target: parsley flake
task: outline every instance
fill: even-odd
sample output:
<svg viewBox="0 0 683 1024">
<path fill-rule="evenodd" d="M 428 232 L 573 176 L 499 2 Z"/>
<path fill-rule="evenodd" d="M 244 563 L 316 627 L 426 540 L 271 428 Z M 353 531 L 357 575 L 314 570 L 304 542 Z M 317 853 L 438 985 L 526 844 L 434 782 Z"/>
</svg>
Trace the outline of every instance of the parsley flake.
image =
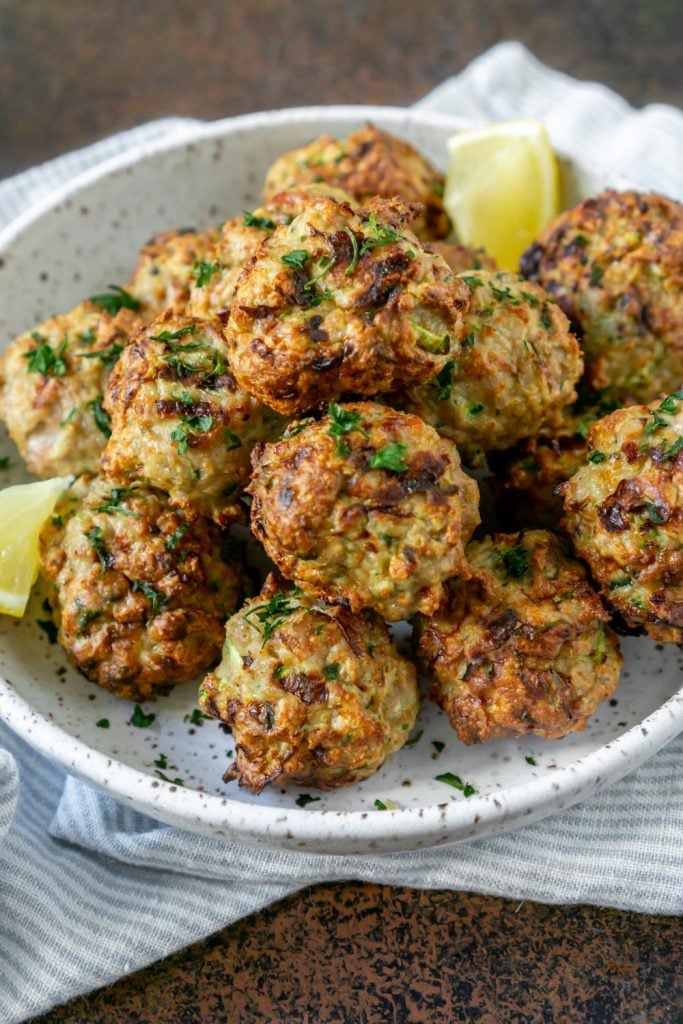
<svg viewBox="0 0 683 1024">
<path fill-rule="evenodd" d="M 337 680 L 339 677 L 339 665 L 336 663 L 332 663 L 323 667 L 323 673 L 327 679 L 332 680 Z"/>
<path fill-rule="evenodd" d="M 525 757 L 525 759 L 526 763 L 532 766 L 537 766 L 537 762 L 535 758 L 534 757 L 529 755 Z"/>
<path fill-rule="evenodd" d="M 106 718 L 102 718 L 95 723 L 97 728 L 108 729 L 110 726 L 110 721 Z"/>
<path fill-rule="evenodd" d="M 590 463 L 597 464 L 603 463 L 607 459 L 607 455 L 604 453 L 596 450 L 589 453 L 588 460 Z"/>
<path fill-rule="evenodd" d="M 298 604 L 290 604 L 290 597 L 297 597 L 301 592 L 295 587 L 291 592 L 277 591 L 269 601 L 255 606 L 244 614 L 244 618 L 262 637 L 264 646 L 283 622 L 299 608 Z M 258 621 L 258 625 L 250 620 L 253 615 Z"/>
<path fill-rule="evenodd" d="M 49 644 L 55 644 L 57 641 L 58 629 L 52 621 L 53 620 L 37 620 L 37 625 L 44 631 L 48 638 Z"/>
<path fill-rule="evenodd" d="M 127 488 L 112 488 L 109 498 L 99 505 L 92 507 L 93 511 L 106 514 L 118 514 L 141 518 L 141 513 L 130 510 L 121 505 L 121 501 L 129 495 L 135 492 L 136 488 L 132 487 Z"/>
<path fill-rule="evenodd" d="M 194 433 L 205 433 L 209 431 L 213 424 L 213 416 L 192 415 L 187 417 L 180 417 L 181 422 L 172 432 L 170 436 L 171 440 L 177 442 L 177 451 L 179 455 L 187 454 L 190 442 L 189 439 Z"/>
<path fill-rule="evenodd" d="M 529 567 L 529 556 L 527 551 L 521 544 L 507 549 L 502 556 L 503 565 L 507 579 L 520 579 L 525 575 Z"/>
<path fill-rule="evenodd" d="M 84 535 L 90 543 L 98 557 L 101 565 L 101 569 L 100 576 L 102 576 L 108 567 L 108 559 L 109 557 L 102 538 L 102 527 L 96 526 L 89 531 L 85 531 Z"/>
<path fill-rule="evenodd" d="M 38 340 L 39 344 L 30 351 L 23 353 L 23 357 L 28 360 L 28 372 L 36 372 L 43 375 L 58 378 L 66 375 L 68 367 L 64 358 L 67 347 L 67 341 L 66 337 L 54 350 L 39 334 L 35 333 L 32 336 L 34 340 Z"/>
<path fill-rule="evenodd" d="M 113 291 L 109 293 L 103 293 L 91 296 L 89 300 L 97 305 L 112 316 L 115 316 L 121 309 L 125 308 L 134 311 L 138 311 L 141 306 L 141 302 L 124 289 L 116 285 L 109 284 L 109 288 Z"/>
<path fill-rule="evenodd" d="M 464 783 L 460 777 L 451 772 L 447 772 L 435 777 L 436 781 L 439 781 L 449 785 L 462 792 L 465 797 L 468 797 L 472 795 L 476 792 L 475 788 L 469 783 Z"/>
<path fill-rule="evenodd" d="M 243 222 L 245 227 L 253 227 L 262 230 L 273 230 L 277 226 L 271 218 L 259 216 L 251 212 L 245 210 L 243 213 Z"/>
<path fill-rule="evenodd" d="M 310 259 L 310 254 L 307 250 L 302 249 L 298 250 L 293 250 L 285 254 L 281 258 L 281 262 L 287 266 L 299 270 L 303 270 L 305 265 Z"/>
<path fill-rule="evenodd" d="M 197 287 L 203 287 L 209 283 L 214 275 L 220 271 L 221 266 L 219 262 L 210 263 L 199 259 L 195 259 L 192 264 L 189 275 L 195 279 Z"/>
<path fill-rule="evenodd" d="M 436 400 L 443 401 L 448 400 L 451 396 L 453 372 L 455 367 L 455 362 L 451 360 L 445 364 L 445 365 L 437 375 L 432 383 L 437 389 Z"/>
<path fill-rule="evenodd" d="M 337 438 L 337 454 L 346 458 L 350 452 L 349 446 L 342 439 L 345 434 L 356 431 L 366 438 L 368 434 L 359 424 L 361 417 L 359 413 L 350 411 L 335 402 L 330 402 L 328 406 L 328 416 L 332 422 L 327 432 L 331 436 Z"/>
<path fill-rule="evenodd" d="M 321 798 L 312 796 L 309 794 L 300 794 L 296 799 L 295 803 L 300 807 L 304 807 L 313 802 L 318 802 Z"/>
<path fill-rule="evenodd" d="M 205 713 L 198 708 L 196 708 L 189 714 L 184 715 L 183 721 L 194 726 L 201 726 L 204 720 L 210 720 L 211 716 Z"/>
<path fill-rule="evenodd" d="M 450 348 L 450 338 L 449 334 L 439 335 L 429 330 L 413 319 L 409 319 L 415 335 L 415 341 L 418 347 L 430 352 L 439 354 L 448 352 Z"/>
<path fill-rule="evenodd" d="M 409 467 L 403 458 L 407 450 L 407 445 L 395 442 L 389 444 L 374 454 L 371 459 L 369 465 L 370 469 L 381 469 L 392 472 L 398 473 L 402 473 L 407 471 Z"/>
<path fill-rule="evenodd" d="M 157 716 L 153 713 L 145 713 L 139 704 L 136 703 L 133 714 L 128 723 L 138 728 L 148 728 L 154 721 Z"/>
<path fill-rule="evenodd" d="M 87 403 L 87 407 L 92 413 L 96 425 L 101 432 L 106 438 L 110 437 L 112 432 L 111 427 L 111 418 L 103 407 L 103 395 L 99 394 L 96 398 L 91 400 Z"/>
<path fill-rule="evenodd" d="M 165 342 L 177 340 L 187 335 L 192 335 L 196 333 L 197 329 L 197 324 L 192 324 L 172 332 L 167 330 L 165 330 L 156 335 L 152 335 L 151 339 Z M 201 346 L 192 346 L 196 348 Z"/>
</svg>

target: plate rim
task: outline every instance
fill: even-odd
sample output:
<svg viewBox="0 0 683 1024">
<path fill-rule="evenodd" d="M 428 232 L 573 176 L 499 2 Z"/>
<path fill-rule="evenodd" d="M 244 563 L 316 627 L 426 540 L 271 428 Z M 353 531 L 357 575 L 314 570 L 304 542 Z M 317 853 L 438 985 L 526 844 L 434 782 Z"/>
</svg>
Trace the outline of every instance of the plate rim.
<svg viewBox="0 0 683 1024">
<path fill-rule="evenodd" d="M 643 720 L 594 751 L 536 779 L 491 793 L 451 801 L 448 791 L 440 803 L 381 811 L 349 811 L 290 808 L 241 802 L 226 796 L 173 786 L 101 752 L 62 728 L 23 698 L 10 681 L 0 676 L 0 717 L 16 735 L 67 772 L 82 777 L 113 798 L 124 801 L 152 817 L 197 832 L 247 844 L 310 849 L 325 853 L 340 852 L 339 840 L 364 849 L 405 850 L 461 841 L 519 827 L 566 807 L 635 769 L 683 730 L 683 687 Z M 473 120 L 412 107 L 347 104 L 308 106 L 261 111 L 188 126 L 184 137 L 158 138 L 99 162 L 34 202 L 0 232 L 0 254 L 37 221 L 55 211 L 80 191 L 147 159 L 248 130 L 282 124 L 347 120 L 382 120 L 399 128 L 412 120 L 446 134 L 466 128 Z M 605 168 L 590 165 L 596 174 Z"/>
</svg>

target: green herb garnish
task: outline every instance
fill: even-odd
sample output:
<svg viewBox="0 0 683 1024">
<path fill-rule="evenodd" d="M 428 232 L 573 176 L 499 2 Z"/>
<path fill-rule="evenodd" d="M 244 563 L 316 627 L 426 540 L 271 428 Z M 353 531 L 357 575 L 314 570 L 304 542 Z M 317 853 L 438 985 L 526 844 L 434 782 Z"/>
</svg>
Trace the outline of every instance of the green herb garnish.
<svg viewBox="0 0 683 1024">
<path fill-rule="evenodd" d="M 468 797 L 472 795 L 476 792 L 475 788 L 469 783 L 463 783 L 460 777 L 451 772 L 447 772 L 435 777 L 436 781 L 443 782 L 462 792 L 465 797 Z"/>
<path fill-rule="evenodd" d="M 123 346 L 113 343 L 109 344 L 111 345 L 93 352 L 79 352 L 78 354 L 81 358 L 88 359 L 99 359 L 107 370 L 111 370 L 118 360 L 123 350 Z"/>
<path fill-rule="evenodd" d="M 177 340 L 187 335 L 192 335 L 196 333 L 197 329 L 197 324 L 192 324 L 172 332 L 167 330 L 162 331 L 158 334 L 150 336 L 152 340 L 157 340 L 167 342 Z M 191 347 L 198 348 L 203 346 L 198 345 Z M 186 349 L 191 346 L 182 346 Z"/>
<path fill-rule="evenodd" d="M 441 741 L 432 741 L 432 745 L 435 749 L 436 752 L 440 754 L 445 748 L 445 743 Z"/>
<path fill-rule="evenodd" d="M 182 787 L 184 786 L 184 782 L 181 778 L 176 778 L 172 779 L 165 775 L 160 769 L 156 768 L 155 773 L 161 780 L 174 785 Z"/>
<path fill-rule="evenodd" d="M 108 719 L 104 718 L 99 720 L 95 723 L 97 728 L 107 729 L 110 727 L 110 723 Z"/>
<path fill-rule="evenodd" d="M 111 418 L 103 407 L 103 395 L 99 395 L 94 399 L 90 400 L 87 404 L 87 408 L 91 411 L 96 425 L 101 432 L 106 438 L 110 437 L 112 432 L 111 427 Z"/>
<path fill-rule="evenodd" d="M 603 270 L 599 265 L 595 265 L 592 270 L 590 278 L 590 285 L 595 286 L 599 283 L 602 278 L 603 274 Z"/>
<path fill-rule="evenodd" d="M 52 621 L 53 620 L 37 620 L 37 625 L 44 631 L 48 638 L 49 644 L 55 644 L 57 641 L 58 629 Z"/>
<path fill-rule="evenodd" d="M 407 471 L 409 467 L 403 457 L 407 450 L 407 445 L 399 443 L 391 443 L 372 455 L 369 465 L 370 469 L 381 469 L 392 472 L 401 473 Z"/>
<path fill-rule="evenodd" d="M 141 518 L 141 513 L 130 510 L 121 505 L 121 501 L 129 495 L 136 492 L 136 487 L 112 488 L 109 498 L 105 500 L 102 504 L 92 507 L 94 511 L 107 514 L 118 514 Z"/>
<path fill-rule="evenodd" d="M 484 283 L 482 279 L 478 277 L 474 276 L 462 275 L 461 278 L 471 288 L 479 287 L 483 287 Z"/>
<path fill-rule="evenodd" d="M 368 434 L 359 424 L 362 415 L 345 409 L 335 402 L 330 402 L 328 406 L 328 416 L 332 422 L 327 432 L 331 436 L 337 438 L 337 454 L 346 458 L 350 452 L 349 446 L 342 439 L 345 434 L 355 431 L 360 433 L 363 437 L 367 438 Z"/>
<path fill-rule="evenodd" d="M 288 425 L 281 434 L 279 439 L 284 440 L 292 438 L 296 436 L 305 429 L 305 427 L 313 421 L 312 417 L 308 417 L 296 423 Z"/>
<path fill-rule="evenodd" d="M 401 239 L 402 236 L 393 228 L 378 221 L 375 214 L 371 213 L 367 221 L 363 221 L 363 228 L 370 233 L 370 237 L 364 237 L 359 250 L 359 256 L 361 257 L 375 248 L 394 243 Z"/>
<path fill-rule="evenodd" d="M 449 399 L 451 395 L 453 371 L 456 365 L 454 361 L 449 361 L 436 376 L 433 382 L 433 386 L 437 387 L 437 400 L 443 401 Z"/>
<path fill-rule="evenodd" d="M 281 257 L 281 261 L 287 266 L 299 270 L 303 270 L 305 265 L 310 259 L 310 254 L 307 250 L 301 249 L 291 251 L 285 254 Z"/>
<path fill-rule="evenodd" d="M 607 455 L 604 453 L 596 450 L 589 453 L 588 460 L 590 463 L 597 464 L 603 463 L 607 459 Z"/>
<path fill-rule="evenodd" d="M 37 347 L 28 352 L 22 354 L 28 361 L 28 372 L 36 372 L 46 376 L 58 378 L 67 374 L 67 365 L 64 357 L 67 347 L 67 341 L 65 337 L 55 350 L 38 334 L 34 333 L 32 338 L 39 341 Z"/>
<path fill-rule="evenodd" d="M 98 557 L 101 565 L 101 570 L 100 575 L 104 574 L 108 567 L 108 553 L 104 545 L 102 538 L 102 530 L 100 526 L 95 526 L 89 531 L 85 531 L 84 535 L 90 543 Z"/>
<path fill-rule="evenodd" d="M 210 263 L 200 259 L 195 259 L 192 264 L 189 274 L 195 279 L 197 287 L 203 287 L 209 283 L 214 275 L 219 272 L 221 268 L 221 264 L 217 262 Z"/>
<path fill-rule="evenodd" d="M 415 335 L 415 339 L 417 346 L 427 351 L 434 353 L 445 353 L 449 351 L 450 347 L 450 338 L 449 334 L 439 335 L 429 330 L 414 320 L 409 318 L 409 322 L 413 328 Z"/>
<path fill-rule="evenodd" d="M 295 587 L 291 592 L 277 591 L 269 601 L 252 607 L 248 612 L 244 614 L 244 618 L 262 637 L 264 646 L 283 622 L 298 609 L 299 605 L 290 603 L 290 597 L 298 597 L 302 591 Z M 253 615 L 258 620 L 259 626 L 250 620 Z"/>
<path fill-rule="evenodd" d="M 182 522 L 169 538 L 165 541 L 164 546 L 168 552 L 176 549 L 178 544 L 188 529 L 188 524 Z"/>
<path fill-rule="evenodd" d="M 385 803 L 379 799 L 375 799 L 374 803 L 374 807 L 379 810 L 387 810 L 387 807 Z"/>
<path fill-rule="evenodd" d="M 209 431 L 213 424 L 213 416 L 192 415 L 187 417 L 180 417 L 180 423 L 172 432 L 170 436 L 171 440 L 177 442 L 177 450 L 179 455 L 187 454 L 189 446 L 189 437 L 195 433 L 205 433 Z"/>
<path fill-rule="evenodd" d="M 140 591 L 151 603 L 151 609 L 152 615 L 156 615 L 157 611 L 163 608 L 166 600 L 164 596 L 157 591 L 151 584 L 146 581 L 132 580 L 132 590 L 135 592 Z"/>
<path fill-rule="evenodd" d="M 526 763 L 532 766 L 537 766 L 537 762 L 535 758 L 530 755 L 525 757 L 525 759 Z"/>
<path fill-rule="evenodd" d="M 198 708 L 196 708 L 190 713 L 183 716 L 183 721 L 192 725 L 193 726 L 201 726 L 204 720 L 210 720 L 211 716 L 205 713 Z"/>
<path fill-rule="evenodd" d="M 224 431 L 224 439 L 226 450 L 229 451 L 235 450 L 242 447 L 242 442 L 238 435 L 226 428 Z"/>
<path fill-rule="evenodd" d="M 262 230 L 273 230 L 277 226 L 271 218 L 258 216 L 251 212 L 245 210 L 243 213 L 243 222 L 245 227 L 253 227 Z"/>
<path fill-rule="evenodd" d="M 339 677 L 339 665 L 336 663 L 332 663 L 323 667 L 323 673 L 327 679 L 332 680 L 337 680 Z"/>
<path fill-rule="evenodd" d="M 357 266 L 359 258 L 359 249 L 356 237 L 352 230 L 347 226 L 343 229 L 351 241 L 352 249 L 352 259 L 349 264 L 349 265 L 345 271 L 345 276 L 351 276 L 355 270 Z"/>
<path fill-rule="evenodd" d="M 124 289 L 116 285 L 110 285 L 108 287 L 113 290 L 109 293 L 102 293 L 90 297 L 89 301 L 93 302 L 112 316 L 116 315 L 121 309 L 125 308 L 134 311 L 138 311 L 141 306 L 141 302 Z"/>
<path fill-rule="evenodd" d="M 300 807 L 304 807 L 313 802 L 318 802 L 321 798 L 315 797 L 308 794 L 300 794 L 296 799 L 295 803 Z"/>
<path fill-rule="evenodd" d="M 518 579 L 522 578 L 528 570 L 529 566 L 529 556 L 527 551 L 522 545 L 517 545 L 505 551 L 502 557 L 502 561 L 507 578 Z"/>
<path fill-rule="evenodd" d="M 139 704 L 136 703 L 133 714 L 129 722 L 129 724 L 139 728 L 147 728 L 153 723 L 156 717 L 155 713 L 145 713 Z"/>
</svg>

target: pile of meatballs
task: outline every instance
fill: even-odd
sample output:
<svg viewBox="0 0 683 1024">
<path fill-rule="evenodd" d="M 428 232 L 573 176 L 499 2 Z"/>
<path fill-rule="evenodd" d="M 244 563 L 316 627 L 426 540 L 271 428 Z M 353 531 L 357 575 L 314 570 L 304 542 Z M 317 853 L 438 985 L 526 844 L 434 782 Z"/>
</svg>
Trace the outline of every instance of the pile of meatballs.
<svg viewBox="0 0 683 1024">
<path fill-rule="evenodd" d="M 459 739 L 468 744 L 529 733 L 555 739 L 580 728 L 617 685 L 622 662 L 617 632 L 643 633 L 661 643 L 683 643 L 683 208 L 662 195 L 607 191 L 560 215 L 524 253 L 519 274 L 499 271 L 489 255 L 451 242 L 441 175 L 407 143 L 368 125 L 342 140 L 326 136 L 277 160 L 266 176 L 262 206 L 206 231 L 168 231 L 144 246 L 132 278 L 15 338 L 0 360 L 0 412 L 30 472 L 42 477 L 71 474 L 76 477 L 41 534 L 41 561 L 59 642 L 82 675 L 124 699 L 141 702 L 200 676 L 199 707 L 232 729 L 236 756 L 225 775 L 258 792 L 271 781 L 331 789 L 367 778 L 407 741 L 421 705 L 417 665 Z M 259 594 L 233 527 L 245 521 L 273 564 Z M 386 623 L 413 623 L 412 657 L 399 652 Z M 488 495 L 481 524 L 480 490 Z"/>
</svg>

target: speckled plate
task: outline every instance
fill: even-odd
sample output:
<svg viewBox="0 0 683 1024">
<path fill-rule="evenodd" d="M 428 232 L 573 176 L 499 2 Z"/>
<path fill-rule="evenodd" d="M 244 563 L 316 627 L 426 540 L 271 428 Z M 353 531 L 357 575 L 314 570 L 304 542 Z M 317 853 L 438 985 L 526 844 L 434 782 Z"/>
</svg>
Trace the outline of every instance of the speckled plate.
<svg viewBox="0 0 683 1024">
<path fill-rule="evenodd" d="M 334 853 L 416 849 L 509 830 L 567 806 L 636 767 L 683 728 L 680 651 L 643 640 L 626 640 L 624 673 L 614 699 L 601 705 L 588 728 L 560 741 L 508 740 L 468 749 L 458 741 L 438 708 L 425 704 L 411 742 L 370 780 L 335 793 L 309 793 L 316 800 L 297 807 L 302 791 L 272 787 L 257 797 L 220 781 L 233 741 L 216 722 L 192 719 L 197 689 L 191 684 L 144 708 L 156 716 L 146 729 L 130 724 L 132 706 L 117 700 L 70 670 L 62 650 L 52 642 L 39 586 L 22 621 L 0 618 L 0 717 L 36 749 L 71 772 L 139 810 L 168 823 L 232 840 Z M 363 107 L 329 107 L 261 113 L 197 128 L 191 143 L 154 143 L 98 167 L 21 217 L 0 238 L 0 346 L 21 330 L 130 275 L 139 246 L 156 231 L 173 226 L 205 225 L 256 205 L 265 170 L 277 155 L 326 131 L 342 135 L 368 119 L 407 138 L 443 167 L 446 137 L 464 122 L 409 110 Z M 613 183 L 622 184 L 618 175 L 562 161 L 566 203 Z M 0 457 L 9 456 L 12 468 L 0 472 L 0 487 L 27 479 L 4 431 L 0 436 Z M 477 791 L 468 798 L 434 776 L 453 771 Z M 376 810 L 375 800 L 396 802 L 397 810 Z"/>
</svg>

